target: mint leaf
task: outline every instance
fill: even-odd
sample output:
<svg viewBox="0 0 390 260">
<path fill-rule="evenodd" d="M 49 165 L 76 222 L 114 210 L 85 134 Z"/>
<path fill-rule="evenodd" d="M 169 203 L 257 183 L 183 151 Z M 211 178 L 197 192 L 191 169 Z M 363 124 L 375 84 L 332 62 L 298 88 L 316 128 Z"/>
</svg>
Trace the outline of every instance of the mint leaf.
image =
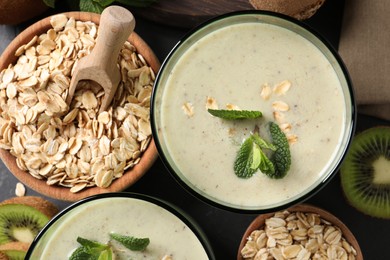
<svg viewBox="0 0 390 260">
<path fill-rule="evenodd" d="M 277 149 L 273 144 L 267 142 L 263 139 L 256 133 L 247 138 L 241 146 L 234 163 L 234 171 L 237 176 L 241 178 L 248 178 L 252 176 L 259 169 L 263 173 L 270 175 L 274 175 L 275 171 L 275 167 L 273 162 L 268 158 L 263 149 L 268 149 L 274 151 Z"/>
<path fill-rule="evenodd" d="M 97 13 L 101 14 L 104 9 L 104 5 L 103 7 L 100 3 L 93 0 L 80 0 L 79 7 L 80 7 L 80 11 L 89 12 Z"/>
<path fill-rule="evenodd" d="M 262 152 L 259 146 L 257 145 L 253 145 L 251 165 L 250 168 L 254 170 L 257 170 L 259 167 L 262 161 Z"/>
<path fill-rule="evenodd" d="M 109 248 L 101 252 L 98 258 L 98 260 L 112 260 L 113 258 L 113 253 L 111 248 Z"/>
<path fill-rule="evenodd" d="M 78 237 L 76 242 L 80 243 L 81 247 L 77 248 L 71 255 L 69 259 L 72 260 L 112 260 L 112 250 L 110 246 L 105 244 L 104 244 L 94 241 L 82 238 L 83 237 Z"/>
<path fill-rule="evenodd" d="M 119 242 L 127 248 L 133 251 L 142 251 L 146 249 L 150 242 L 149 238 L 137 238 L 130 236 L 126 236 L 114 233 L 111 233 L 110 236 L 115 240 Z"/>
<path fill-rule="evenodd" d="M 98 4 L 104 7 L 107 7 L 108 6 L 114 2 L 116 1 L 114 0 L 92 0 L 94 1 L 98 3 L 100 3 Z"/>
<path fill-rule="evenodd" d="M 220 118 L 229 120 L 242 119 L 254 119 L 262 116 L 262 114 L 260 111 L 246 110 L 228 110 L 208 109 L 208 112 L 212 115 Z"/>
<path fill-rule="evenodd" d="M 289 145 L 286 135 L 284 134 L 276 123 L 271 122 L 269 126 L 270 131 L 274 146 L 277 147 L 271 158 L 271 160 L 275 167 L 275 172 L 268 175 L 272 178 L 283 178 L 287 173 L 290 168 L 291 162 L 291 156 L 290 152 Z"/>
<path fill-rule="evenodd" d="M 80 247 L 73 251 L 73 252 L 69 258 L 69 260 L 78 260 L 93 259 L 91 255 L 85 247 Z"/>
<path fill-rule="evenodd" d="M 269 159 L 263 151 L 261 151 L 262 155 L 261 153 L 262 158 L 261 162 L 259 166 L 260 171 L 268 175 L 273 174 L 275 171 L 274 165 L 270 159 Z"/>
<path fill-rule="evenodd" d="M 252 135 L 252 137 L 255 143 L 260 146 L 260 147 L 265 149 L 269 149 L 273 151 L 277 150 L 276 149 L 276 147 L 271 143 L 269 143 L 263 139 L 256 133 Z"/>
<path fill-rule="evenodd" d="M 234 163 L 234 171 L 237 176 L 241 178 L 248 178 L 252 177 L 255 172 L 257 171 L 258 167 L 254 161 L 257 160 L 257 155 L 253 154 L 258 152 L 257 151 L 256 149 L 255 153 L 254 150 L 257 145 L 253 143 L 253 139 L 250 137 L 245 140 L 241 146 Z"/>
<path fill-rule="evenodd" d="M 87 248 L 90 249 L 104 250 L 108 248 L 109 248 L 109 246 L 105 244 L 100 243 L 95 241 L 86 239 L 81 237 L 78 237 L 77 240 L 77 242 L 81 244 L 82 246 Z"/>
</svg>

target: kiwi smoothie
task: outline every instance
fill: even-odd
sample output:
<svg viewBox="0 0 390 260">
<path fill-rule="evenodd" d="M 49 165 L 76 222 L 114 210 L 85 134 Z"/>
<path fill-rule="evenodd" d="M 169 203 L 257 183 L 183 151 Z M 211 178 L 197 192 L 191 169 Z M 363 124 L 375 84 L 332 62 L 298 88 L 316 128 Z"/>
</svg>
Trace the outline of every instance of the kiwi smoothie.
<svg viewBox="0 0 390 260">
<path fill-rule="evenodd" d="M 49 230 L 44 239 L 47 240 L 39 259 L 46 260 L 54 259 L 58 260 L 62 259 L 67 260 L 77 247 L 81 247 L 76 238 L 80 237 L 104 244 L 109 243 L 112 247 L 116 260 L 125 259 L 151 259 L 160 260 L 164 257 L 170 256 L 174 259 L 208 259 L 207 253 L 196 235 L 184 222 L 169 211 L 155 204 L 140 199 L 132 198 L 111 197 L 91 201 L 75 208 L 67 214 L 63 221 L 58 221 L 53 225 L 57 225 Z M 137 238 L 149 238 L 150 242 L 144 251 L 132 251 L 110 238 L 110 233 L 114 233 Z M 31 259 L 34 259 L 34 253 Z"/>
<path fill-rule="evenodd" d="M 245 22 L 222 27 L 188 44 L 189 46 L 179 57 L 167 76 L 161 101 L 161 125 L 158 130 L 163 137 L 170 163 L 173 168 L 187 185 L 210 200 L 229 207 L 251 209 L 258 209 L 274 207 L 293 200 L 310 190 L 324 180 L 334 169 L 348 133 L 351 119 L 346 116 L 350 100 L 341 87 L 346 82 L 334 68 L 335 60 L 330 61 L 312 42 L 294 32 L 272 24 L 257 22 Z M 286 177 L 282 179 L 273 179 L 259 172 L 249 179 L 240 178 L 235 175 L 233 165 L 241 144 L 258 127 L 260 135 L 269 140 L 267 122 L 277 122 L 284 130 L 290 141 L 291 167 Z M 259 110 L 264 114 L 260 119 L 231 121 L 213 117 L 206 109 L 211 107 L 223 109 Z M 283 84 L 289 84 L 289 90 L 283 89 Z"/>
</svg>

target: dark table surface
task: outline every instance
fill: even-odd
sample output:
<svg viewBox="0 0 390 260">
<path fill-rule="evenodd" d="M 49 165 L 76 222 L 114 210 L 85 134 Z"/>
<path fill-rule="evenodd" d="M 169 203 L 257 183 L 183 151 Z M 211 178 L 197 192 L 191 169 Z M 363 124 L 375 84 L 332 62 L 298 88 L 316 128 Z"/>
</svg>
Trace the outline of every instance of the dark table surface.
<svg viewBox="0 0 390 260">
<path fill-rule="evenodd" d="M 159 158 L 154 165 L 144 177 L 126 191 L 141 193 L 151 195 L 163 199 L 176 205 L 192 216 L 203 229 L 211 243 L 217 259 L 235 259 L 241 238 L 247 226 L 257 216 L 253 214 L 242 214 L 230 212 L 208 205 L 189 194 L 170 176 Z M 327 185 L 316 194 L 310 198 L 306 202 L 320 207 L 331 212 L 343 221 L 351 230 L 359 242 L 365 258 L 371 260 L 390 259 L 389 243 L 390 239 L 390 222 L 385 220 L 377 219 L 364 215 L 353 208 L 346 202 L 341 189 L 338 173 Z M 136 31 L 151 47 L 162 62 L 176 42 L 190 29 L 171 27 L 146 20 L 136 16 L 137 22 Z M 344 1 L 334 0 L 327 0 L 324 5 L 317 14 L 305 22 L 321 34 L 337 49 L 340 31 Z M 15 186 L 18 181 L 8 170 L 3 163 L 0 163 L 0 200 L 15 196 Z M 30 21 L 18 26 L 12 26 L 0 25 L 0 54 L 11 40 L 25 27 L 34 21 Z M 390 122 L 358 114 L 356 133 L 364 129 L 379 125 L 390 125 Z M 52 201 L 62 210 L 71 203 L 47 198 Z M 25 195 L 39 195 L 28 187 Z"/>
</svg>

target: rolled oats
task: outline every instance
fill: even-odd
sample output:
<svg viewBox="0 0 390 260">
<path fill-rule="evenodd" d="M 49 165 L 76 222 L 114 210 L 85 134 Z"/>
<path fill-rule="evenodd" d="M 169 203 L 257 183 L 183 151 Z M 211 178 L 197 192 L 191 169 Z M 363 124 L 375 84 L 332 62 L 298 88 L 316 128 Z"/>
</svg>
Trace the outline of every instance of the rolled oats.
<svg viewBox="0 0 390 260">
<path fill-rule="evenodd" d="M 194 109 L 193 105 L 189 102 L 187 102 L 183 104 L 182 107 L 182 108 L 184 112 L 188 117 L 192 117 L 194 114 Z"/>
<path fill-rule="evenodd" d="M 340 229 L 329 222 L 324 220 L 318 214 L 309 213 L 281 211 L 276 213 L 271 217 L 265 220 L 264 226 L 260 229 L 255 230 L 248 236 L 247 241 L 241 251 L 241 256 L 245 259 L 298 259 L 302 260 L 315 259 L 356 259 L 356 250 L 345 240 Z"/>
<path fill-rule="evenodd" d="M 275 85 L 273 89 L 273 92 L 278 95 L 282 95 L 286 94 L 288 90 L 289 90 L 291 86 L 291 82 L 289 80 L 285 80 Z"/>
<path fill-rule="evenodd" d="M 289 105 L 286 103 L 282 101 L 281 101 L 277 100 L 279 101 L 274 101 L 272 104 L 272 108 L 276 111 L 282 111 L 284 112 L 289 110 Z"/>
<path fill-rule="evenodd" d="M 141 154 L 145 151 L 151 139 L 150 116 L 150 98 L 155 75 L 153 71 L 131 43 L 126 42 L 120 52 L 118 63 L 122 76 L 116 95 L 110 108 L 102 113 L 98 113 L 104 91 L 100 86 L 93 82 L 81 81 L 70 105 L 65 102 L 73 70 L 79 59 L 89 54 L 95 44 L 98 26 L 91 22 L 76 21 L 61 14 L 52 16 L 50 22 L 53 27 L 43 34 L 34 36 L 27 44 L 21 46 L 16 50 L 17 62 L 0 72 L 0 148 L 8 150 L 16 157 L 18 167 L 30 173 L 33 177 L 46 180 L 47 185 L 58 185 L 70 188 L 70 192 L 77 192 L 90 186 L 108 187 L 114 179 L 122 177 L 124 171 L 132 167 L 139 162 Z"/>
<path fill-rule="evenodd" d="M 268 100 L 270 97 L 272 93 L 272 90 L 270 86 L 268 86 L 270 85 L 266 83 L 262 86 L 261 95 L 260 93 L 261 97 L 265 100 Z"/>
<path fill-rule="evenodd" d="M 19 197 L 20 197 L 24 196 L 26 192 L 26 188 L 25 187 L 22 183 L 18 182 L 16 185 L 15 191 L 15 195 Z"/>
</svg>

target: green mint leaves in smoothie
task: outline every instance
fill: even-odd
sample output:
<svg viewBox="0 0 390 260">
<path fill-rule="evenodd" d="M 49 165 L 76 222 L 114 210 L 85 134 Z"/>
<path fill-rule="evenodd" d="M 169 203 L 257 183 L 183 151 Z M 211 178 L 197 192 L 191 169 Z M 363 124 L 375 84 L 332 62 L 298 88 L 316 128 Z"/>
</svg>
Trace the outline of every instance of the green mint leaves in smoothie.
<svg viewBox="0 0 390 260">
<path fill-rule="evenodd" d="M 285 135 L 281 130 L 279 126 L 275 123 L 271 122 L 269 126 L 272 139 L 274 146 L 275 144 L 276 150 L 272 155 L 271 160 L 275 167 L 275 171 L 273 174 L 269 174 L 270 177 L 275 178 L 283 178 L 287 173 L 290 168 L 291 162 L 291 156 L 289 148 L 289 144 L 287 139 Z"/>
<path fill-rule="evenodd" d="M 234 170 L 236 175 L 241 178 L 248 178 L 252 176 L 259 169 L 263 172 L 273 174 L 274 170 L 275 170 L 273 165 L 264 152 L 263 149 L 275 150 L 275 147 L 271 144 L 262 139 L 258 134 L 253 134 L 248 138 L 247 138 L 241 146 L 235 161 L 234 164 Z"/>
<path fill-rule="evenodd" d="M 146 249 L 150 242 L 149 238 L 137 238 L 130 236 L 126 236 L 114 233 L 112 233 L 111 232 L 110 237 L 119 242 L 127 248 L 133 251 L 142 251 Z"/>
<path fill-rule="evenodd" d="M 96 241 L 90 240 L 78 236 L 77 241 L 81 246 L 74 250 L 69 259 L 70 260 L 113 260 L 113 249 L 110 244 L 103 244 Z M 126 236 L 115 233 L 111 233 L 110 236 L 113 239 L 117 241 L 127 248 L 133 251 L 142 251 L 146 249 L 150 242 L 149 238 L 137 238 L 130 236 Z"/>
<path fill-rule="evenodd" d="M 276 123 L 270 122 L 270 132 L 272 139 L 272 143 L 269 143 L 260 137 L 257 133 L 253 134 L 243 142 L 237 155 L 234 165 L 234 171 L 237 176 L 241 178 L 248 178 L 254 175 L 254 173 L 258 170 L 270 177 L 276 179 L 283 178 L 287 173 L 291 164 L 291 156 L 288 141 L 285 135 Z M 272 153 L 269 159 L 264 150 L 270 150 Z"/>
<path fill-rule="evenodd" d="M 243 142 L 236 157 L 234 164 L 234 171 L 237 176 L 241 178 L 251 178 L 257 170 L 259 170 L 271 178 L 279 179 L 284 177 L 290 168 L 291 162 L 291 156 L 289 148 L 289 144 L 286 136 L 277 124 L 271 121 L 269 127 L 272 143 L 270 143 L 261 138 L 258 133 L 254 133 Z M 206 109 L 210 114 L 216 117 L 228 120 L 247 119 L 255 119 L 262 116 L 262 112 L 251 110 L 232 110 Z M 270 150 L 270 152 L 265 153 L 265 150 Z"/>
<path fill-rule="evenodd" d="M 230 110 L 208 109 L 207 111 L 212 115 L 220 118 L 229 120 L 244 119 L 253 119 L 258 118 L 262 116 L 262 114 L 260 111 L 246 110 Z"/>
<path fill-rule="evenodd" d="M 80 243 L 81 247 L 77 248 L 72 254 L 69 259 L 72 260 L 80 260 L 84 259 L 97 260 L 112 260 L 112 253 L 113 255 L 112 248 L 108 245 L 99 243 L 99 242 L 94 241 L 90 240 L 80 237 L 78 237 L 76 241 Z"/>
</svg>

